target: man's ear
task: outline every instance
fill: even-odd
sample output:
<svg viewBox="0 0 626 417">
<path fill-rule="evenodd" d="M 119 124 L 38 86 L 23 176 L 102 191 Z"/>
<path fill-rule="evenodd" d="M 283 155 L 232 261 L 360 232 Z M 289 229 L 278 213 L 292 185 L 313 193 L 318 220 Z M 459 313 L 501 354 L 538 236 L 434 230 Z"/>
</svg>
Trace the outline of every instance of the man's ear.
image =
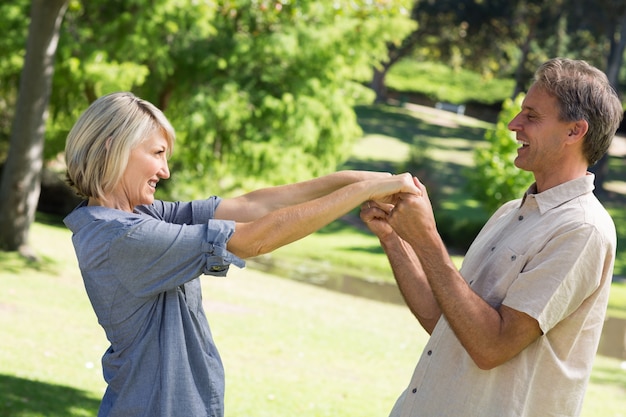
<svg viewBox="0 0 626 417">
<path fill-rule="evenodd" d="M 587 133 L 589 126 L 586 120 L 583 119 L 578 121 L 571 123 L 569 128 L 568 135 L 568 141 L 575 142 L 583 139 Z"/>
</svg>

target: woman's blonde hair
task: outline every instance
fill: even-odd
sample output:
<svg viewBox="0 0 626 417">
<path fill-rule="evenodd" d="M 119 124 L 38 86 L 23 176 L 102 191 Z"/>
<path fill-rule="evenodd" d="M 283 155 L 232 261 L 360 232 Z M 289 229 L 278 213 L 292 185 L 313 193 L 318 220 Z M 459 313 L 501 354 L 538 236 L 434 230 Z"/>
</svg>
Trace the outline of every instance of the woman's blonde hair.
<svg viewBox="0 0 626 417">
<path fill-rule="evenodd" d="M 113 189 L 120 180 L 126 168 L 131 150 L 156 132 L 163 134 L 168 144 L 168 156 L 172 152 L 175 139 L 174 129 L 163 113 L 154 105 L 128 92 L 118 92 L 103 96 L 94 101 L 80 117 L 68 135 L 65 150 L 67 169 L 67 181 L 81 196 L 99 198 Z"/>
</svg>

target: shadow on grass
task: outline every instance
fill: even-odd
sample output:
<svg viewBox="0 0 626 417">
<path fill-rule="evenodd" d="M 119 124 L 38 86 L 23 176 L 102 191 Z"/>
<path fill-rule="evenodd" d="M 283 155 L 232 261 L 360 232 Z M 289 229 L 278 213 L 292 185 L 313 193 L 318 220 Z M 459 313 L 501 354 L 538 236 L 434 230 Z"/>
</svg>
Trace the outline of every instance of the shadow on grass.
<svg viewBox="0 0 626 417">
<path fill-rule="evenodd" d="M 9 416 L 13 417 L 30 416 L 62 417 L 83 416 L 96 416 L 101 399 L 96 399 L 88 393 L 75 388 L 24 379 L 13 376 L 0 374 L 0 416 Z"/>
<path fill-rule="evenodd" d="M 358 122 L 365 134 L 380 134 L 396 138 L 412 145 L 414 135 L 422 135 L 431 138 L 443 138 L 458 137 L 472 141 L 483 141 L 485 129 L 478 127 L 462 126 L 456 127 L 440 126 L 421 119 L 419 116 L 409 110 L 400 107 L 371 105 L 367 106 L 358 106 L 354 108 L 357 115 Z"/>
<path fill-rule="evenodd" d="M 21 273 L 25 270 L 29 270 L 53 274 L 58 273 L 59 261 L 47 256 L 42 256 L 37 259 L 30 259 L 21 255 L 17 252 L 12 252 L 0 251 L 0 267 L 3 273 L 4 272 L 12 274 L 17 274 Z"/>
<path fill-rule="evenodd" d="M 64 216 L 36 211 L 36 221 L 43 224 L 59 227 L 66 228 L 63 222 Z"/>
<path fill-rule="evenodd" d="M 21 273 L 25 270 L 37 271 L 54 275 L 58 273 L 60 264 L 58 260 L 51 257 L 39 254 L 33 253 L 29 250 L 23 253 L 22 251 L 0 251 L 0 271 L 12 274 L 17 274 Z M 39 212 L 36 212 L 35 222 L 56 228 L 61 228 L 65 229 L 66 227 L 63 223 L 61 216 Z M 31 236 L 34 234 L 31 231 Z"/>
</svg>

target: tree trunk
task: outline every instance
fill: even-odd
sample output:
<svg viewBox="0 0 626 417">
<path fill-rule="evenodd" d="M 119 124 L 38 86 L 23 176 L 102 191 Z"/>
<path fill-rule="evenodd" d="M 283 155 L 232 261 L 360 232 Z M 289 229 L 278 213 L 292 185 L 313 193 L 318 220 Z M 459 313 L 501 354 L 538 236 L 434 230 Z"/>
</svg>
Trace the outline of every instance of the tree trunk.
<svg viewBox="0 0 626 417">
<path fill-rule="evenodd" d="M 371 83 L 371 87 L 376 94 L 375 99 L 375 103 L 385 103 L 387 100 L 387 90 L 385 82 L 385 78 L 388 68 L 388 67 L 382 64 L 381 69 L 374 67 L 373 72 L 373 78 Z"/>
<path fill-rule="evenodd" d="M 528 75 L 525 67 L 527 63 L 530 52 L 531 45 L 535 38 L 535 32 L 537 19 L 535 17 L 527 18 L 528 32 L 523 43 L 520 48 L 521 52 L 521 57 L 515 73 L 515 86 L 511 98 L 515 99 L 519 93 L 526 92 L 527 87 Z"/>
<path fill-rule="evenodd" d="M 613 33 L 609 34 L 610 48 L 607 61 L 607 68 L 606 73 L 610 83 L 614 87 L 616 91 L 619 91 L 619 72 L 623 62 L 624 51 L 626 50 L 626 11 L 618 21 Z"/>
<path fill-rule="evenodd" d="M 19 92 L 10 140 L 10 146 L 0 185 L 0 249 L 10 251 L 19 251 L 28 255 L 28 232 L 33 221 L 40 192 L 40 179 L 43 162 L 43 153 L 45 126 L 54 68 L 54 58 L 58 42 L 60 26 L 69 0 L 33 0 L 31 4 L 30 21 L 25 58 L 20 80 Z"/>
</svg>

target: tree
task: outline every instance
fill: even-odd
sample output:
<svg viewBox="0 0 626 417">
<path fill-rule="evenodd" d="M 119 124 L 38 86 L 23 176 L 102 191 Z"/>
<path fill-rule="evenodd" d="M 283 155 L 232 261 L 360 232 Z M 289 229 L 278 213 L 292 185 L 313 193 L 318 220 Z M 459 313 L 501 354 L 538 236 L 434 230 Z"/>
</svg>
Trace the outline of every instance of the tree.
<svg viewBox="0 0 626 417">
<path fill-rule="evenodd" d="M 33 0 L 31 5 L 30 24 L 15 116 L 12 128 L 8 157 L 3 169 L 2 181 L 0 185 L 0 249 L 28 253 L 27 245 L 29 228 L 34 218 L 40 190 L 40 177 L 43 161 L 44 136 L 48 102 L 51 89 L 55 56 L 61 23 L 69 0 Z"/>
<path fill-rule="evenodd" d="M 302 1 L 295 3 L 265 2 L 267 7 L 237 7 L 226 2 L 218 9 L 213 22 L 216 32 L 208 39 L 199 39 L 197 55 L 204 54 L 203 68 L 195 73 L 193 90 L 184 96 L 175 91 L 171 98 L 176 110 L 184 113 L 173 115 L 183 127 L 182 144 L 173 159 L 180 175 L 183 167 L 195 178 L 220 178 L 219 188 L 231 186 L 256 187 L 260 180 L 271 183 L 296 180 L 330 171 L 346 158 L 353 143 L 361 134 L 353 108 L 354 103 L 369 92 L 360 82 L 367 79 L 373 63 L 385 54 L 385 41 L 400 40 L 411 27 L 411 21 L 396 8 L 399 3 L 379 1 L 336 2 L 334 7 L 327 7 L 315 1 Z M 179 190 L 192 178 L 181 181 L 173 178 Z"/>
<path fill-rule="evenodd" d="M 526 22 L 522 19 L 512 24 L 521 5 L 525 4 L 526 0 L 507 1 L 491 0 L 478 1 L 474 0 L 419 0 L 414 2 L 411 14 L 412 19 L 417 23 L 416 29 L 400 42 L 395 44 L 389 43 L 387 57 L 375 66 L 371 85 L 376 94 L 376 102 L 386 101 L 385 75 L 394 64 L 404 58 L 422 59 L 445 62 L 456 68 L 462 67 L 475 70 L 488 77 L 504 73 L 512 67 L 507 53 L 511 48 L 518 29 L 526 26 Z M 540 0 L 528 0 L 531 2 Z"/>
</svg>

